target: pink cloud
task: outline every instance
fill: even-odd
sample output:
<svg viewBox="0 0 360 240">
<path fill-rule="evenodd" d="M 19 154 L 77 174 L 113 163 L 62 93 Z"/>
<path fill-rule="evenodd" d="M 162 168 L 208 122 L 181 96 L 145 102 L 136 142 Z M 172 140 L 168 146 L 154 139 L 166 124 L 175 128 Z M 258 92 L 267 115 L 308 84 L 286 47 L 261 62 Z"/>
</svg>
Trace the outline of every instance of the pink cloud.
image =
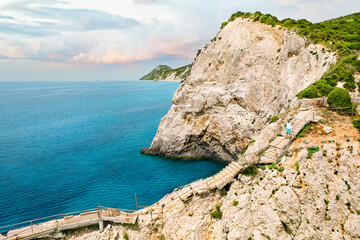
<svg viewBox="0 0 360 240">
<path fill-rule="evenodd" d="M 31 45 L 31 49 L 34 54 L 37 54 L 38 52 L 41 48 L 41 44 L 38 42 L 33 42 Z"/>
<path fill-rule="evenodd" d="M 171 55 L 175 57 L 186 58 L 191 58 L 195 57 L 197 39 L 174 39 L 164 38 L 155 36 L 149 38 L 147 42 L 142 46 L 134 50 L 127 47 L 115 46 L 111 46 L 101 52 L 99 49 L 93 49 L 88 52 L 83 52 L 75 56 L 69 61 L 72 62 L 99 63 L 105 64 L 122 63 L 130 63 L 148 60 L 152 60 L 160 57 L 164 55 Z"/>
<path fill-rule="evenodd" d="M 62 59 L 62 55 L 60 54 L 52 54 L 48 55 L 48 58 L 52 60 L 57 60 Z"/>
<path fill-rule="evenodd" d="M 21 46 L 19 45 L 15 45 L 11 43 L 3 43 L 3 46 L 0 45 L 0 54 L 7 57 L 12 58 L 21 58 L 25 57 L 25 53 Z"/>
</svg>

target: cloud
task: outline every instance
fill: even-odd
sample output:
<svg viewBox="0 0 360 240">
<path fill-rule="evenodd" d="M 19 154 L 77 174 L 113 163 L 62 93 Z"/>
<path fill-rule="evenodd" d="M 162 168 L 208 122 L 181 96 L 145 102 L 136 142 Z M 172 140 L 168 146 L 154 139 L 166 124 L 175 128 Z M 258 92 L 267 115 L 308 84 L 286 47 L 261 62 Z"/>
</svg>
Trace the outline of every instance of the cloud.
<svg viewBox="0 0 360 240">
<path fill-rule="evenodd" d="M 0 46 L 0 55 L 2 55 L 9 58 L 21 58 L 25 57 L 25 53 L 21 46 L 19 45 L 14 45 L 11 43 L 5 43 Z"/>
<path fill-rule="evenodd" d="M 180 1 L 172 0 L 107 0 L 107 4 L 102 4 L 97 0 L 87 0 L 86 4 L 81 0 L 74 0 L 67 2 L 56 0 L 1 0 L 6 2 L 0 6 L 0 54 L 9 57 L 32 59 L 47 61 L 75 63 L 94 63 L 103 64 L 124 63 L 133 63 L 147 61 L 162 61 L 176 59 L 190 62 L 196 54 L 197 49 L 201 48 L 213 38 L 218 31 L 222 22 L 227 20 L 231 14 L 237 11 L 260 11 L 273 14 L 281 18 L 291 17 L 296 19 L 306 18 L 312 21 L 319 21 L 353 12 L 357 0 L 343 0 L 344 4 L 342 8 L 340 1 L 330 0 L 273 0 L 269 1 L 261 0 L 254 0 L 250 2 L 225 0 L 220 4 L 218 0 L 184 0 Z M 7 52 L 6 48 L 10 43 L 12 51 Z"/>
<path fill-rule="evenodd" d="M 40 1 L 17 1 L 16 2 L 7 4 L 0 8 L 0 12 L 5 11 L 14 15 L 25 16 L 28 18 L 25 22 L 12 17 L 9 18 L 17 20 L 15 23 L 2 22 L 0 17 L 0 33 L 11 34 L 15 34 L 35 36 L 44 36 L 58 34 L 65 31 L 89 31 L 115 29 L 124 29 L 134 27 L 140 25 L 138 21 L 134 19 L 108 13 L 104 11 L 84 9 L 65 8 L 36 5 Z M 52 1 L 53 4 L 58 3 L 64 3 L 60 1 Z"/>
<path fill-rule="evenodd" d="M 156 0 L 134 0 L 135 3 L 139 3 L 143 4 L 146 3 L 144 4 L 154 3 L 158 1 Z"/>
<path fill-rule="evenodd" d="M 37 42 L 33 42 L 31 45 L 31 49 L 34 54 L 37 54 L 38 52 L 41 48 L 41 43 Z"/>
<path fill-rule="evenodd" d="M 62 57 L 62 54 L 50 54 L 49 53 L 48 58 L 52 60 L 57 60 L 62 59 L 63 55 Z"/>
<path fill-rule="evenodd" d="M 10 16 L 0 15 L 0 19 L 14 19 L 14 18 Z"/>
<path fill-rule="evenodd" d="M 185 38 L 180 38 L 160 37 L 156 35 L 149 37 L 145 44 L 135 49 L 130 46 L 124 46 L 124 44 L 119 44 L 115 42 L 110 45 L 101 46 L 97 45 L 88 52 L 82 52 L 70 59 L 69 62 L 94 63 L 110 64 L 117 63 L 131 63 L 161 58 L 186 59 L 192 59 L 195 55 L 195 50 L 198 44 L 198 39 L 196 38 L 189 39 Z"/>
</svg>

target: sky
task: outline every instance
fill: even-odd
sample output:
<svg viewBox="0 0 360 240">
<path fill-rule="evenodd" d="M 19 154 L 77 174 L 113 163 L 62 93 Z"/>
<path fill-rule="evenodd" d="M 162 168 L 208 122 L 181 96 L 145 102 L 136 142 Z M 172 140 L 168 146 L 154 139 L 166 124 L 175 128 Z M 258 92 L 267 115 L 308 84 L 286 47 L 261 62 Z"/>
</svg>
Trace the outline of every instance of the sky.
<svg viewBox="0 0 360 240">
<path fill-rule="evenodd" d="M 317 22 L 346 15 L 356 12 L 360 12 L 360 0 L 209 0 L 48 0 L 0 0 L 0 81 L 88 81 L 101 80 L 106 81 L 129 80 L 137 80 L 160 64 L 165 64 L 175 68 L 191 63 L 198 51 L 216 35 L 220 28 L 222 22 L 226 21 L 232 14 L 238 11 L 242 11 L 270 13 L 281 19 L 289 17 L 296 19 L 304 18 L 313 22 Z"/>
</svg>

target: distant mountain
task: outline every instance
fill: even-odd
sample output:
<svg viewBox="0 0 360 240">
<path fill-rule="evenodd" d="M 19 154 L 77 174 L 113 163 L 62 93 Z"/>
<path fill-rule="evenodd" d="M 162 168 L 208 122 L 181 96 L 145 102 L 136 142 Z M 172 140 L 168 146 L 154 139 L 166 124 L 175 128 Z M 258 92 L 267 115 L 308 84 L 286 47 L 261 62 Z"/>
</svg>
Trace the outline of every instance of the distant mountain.
<svg viewBox="0 0 360 240">
<path fill-rule="evenodd" d="M 182 81 L 186 79 L 190 74 L 192 66 L 192 64 L 190 64 L 176 69 L 172 69 L 172 68 L 166 65 L 160 65 L 158 66 L 149 73 L 140 79 L 141 80 L 153 80 L 174 81 Z"/>
</svg>

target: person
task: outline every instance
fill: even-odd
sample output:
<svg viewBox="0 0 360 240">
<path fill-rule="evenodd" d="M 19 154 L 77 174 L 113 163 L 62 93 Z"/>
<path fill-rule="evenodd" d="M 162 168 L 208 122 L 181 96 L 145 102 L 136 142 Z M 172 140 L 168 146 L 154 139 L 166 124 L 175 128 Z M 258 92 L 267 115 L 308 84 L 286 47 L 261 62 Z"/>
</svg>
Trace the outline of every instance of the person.
<svg viewBox="0 0 360 240">
<path fill-rule="evenodd" d="M 292 123 L 290 119 L 288 119 L 288 121 L 286 123 L 286 137 L 284 137 L 290 139 L 291 137 L 291 129 L 293 122 Z"/>
</svg>

